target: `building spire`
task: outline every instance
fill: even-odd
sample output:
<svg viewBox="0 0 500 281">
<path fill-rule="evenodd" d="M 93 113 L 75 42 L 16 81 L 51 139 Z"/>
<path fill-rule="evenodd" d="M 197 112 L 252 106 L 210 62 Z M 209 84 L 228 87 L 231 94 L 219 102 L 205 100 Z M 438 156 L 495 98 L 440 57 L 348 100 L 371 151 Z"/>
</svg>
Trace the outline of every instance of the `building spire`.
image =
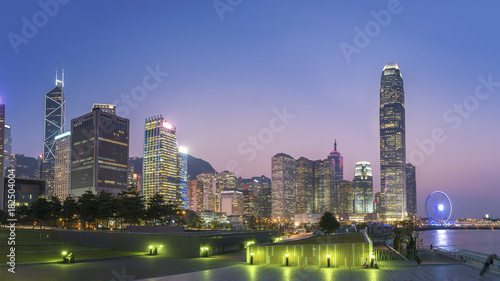
<svg viewBox="0 0 500 281">
<path fill-rule="evenodd" d="M 57 71 L 58 59 L 56 59 L 55 72 L 55 84 L 57 87 L 58 78 Z"/>
<path fill-rule="evenodd" d="M 335 138 L 334 145 L 334 151 L 337 151 L 337 143 Z"/>
<path fill-rule="evenodd" d="M 64 85 L 64 59 L 62 62 L 62 80 L 61 81 L 63 87 Z"/>
</svg>

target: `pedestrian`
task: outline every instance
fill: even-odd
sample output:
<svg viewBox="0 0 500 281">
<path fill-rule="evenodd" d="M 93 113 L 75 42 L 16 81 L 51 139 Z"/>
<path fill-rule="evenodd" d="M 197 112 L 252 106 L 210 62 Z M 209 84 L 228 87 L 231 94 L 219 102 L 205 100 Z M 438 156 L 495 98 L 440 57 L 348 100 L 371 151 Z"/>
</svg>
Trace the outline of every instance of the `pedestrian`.
<svg viewBox="0 0 500 281">
<path fill-rule="evenodd" d="M 433 250 L 433 246 L 434 245 L 430 244 L 430 249 Z"/>
<path fill-rule="evenodd" d="M 481 271 L 479 276 L 482 277 L 483 277 L 486 272 L 488 271 L 489 267 L 489 266 L 493 264 L 494 259 L 498 259 L 495 253 L 494 253 L 488 257 L 485 262 L 482 270 Z"/>
</svg>

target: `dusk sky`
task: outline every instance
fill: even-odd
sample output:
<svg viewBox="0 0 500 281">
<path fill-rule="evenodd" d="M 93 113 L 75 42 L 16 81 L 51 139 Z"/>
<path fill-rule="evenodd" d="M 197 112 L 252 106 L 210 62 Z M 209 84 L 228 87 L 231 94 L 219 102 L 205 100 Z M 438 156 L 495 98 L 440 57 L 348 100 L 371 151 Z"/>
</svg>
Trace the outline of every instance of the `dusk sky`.
<svg viewBox="0 0 500 281">
<path fill-rule="evenodd" d="M 374 170 L 374 191 L 380 191 L 379 148 L 379 94 L 382 69 L 386 63 L 396 62 L 402 71 L 405 89 L 407 161 L 416 165 L 419 216 L 425 217 L 424 201 L 432 191 L 443 191 L 451 198 L 453 206 L 452 219 L 464 217 L 500 216 L 498 168 L 500 85 L 499 3 L 495 1 L 467 2 L 404 1 L 269 1 L 258 0 L 182 1 L 39 1 L 50 3 L 45 9 L 35 1 L 6 0 L 1 3 L 0 78 L 1 103 L 6 103 L 6 123 L 12 125 L 13 153 L 35 156 L 43 152 L 43 120 L 44 94 L 54 87 L 56 59 L 65 61 L 66 131 L 72 119 L 89 112 L 93 103 L 115 103 L 120 116 L 131 119 L 130 156 L 142 156 L 145 118 L 161 114 L 176 127 L 179 144 L 187 147 L 191 155 L 209 161 L 217 171 L 232 169 L 241 177 L 271 176 L 271 157 L 281 151 L 296 158 L 325 159 L 333 148 L 334 138 L 338 143 L 338 151 L 344 156 L 344 179 L 352 180 L 356 161 L 369 161 Z M 275 113 L 289 116 L 284 125 Z M 249 142 L 249 137 L 258 139 L 257 150 Z"/>
</svg>

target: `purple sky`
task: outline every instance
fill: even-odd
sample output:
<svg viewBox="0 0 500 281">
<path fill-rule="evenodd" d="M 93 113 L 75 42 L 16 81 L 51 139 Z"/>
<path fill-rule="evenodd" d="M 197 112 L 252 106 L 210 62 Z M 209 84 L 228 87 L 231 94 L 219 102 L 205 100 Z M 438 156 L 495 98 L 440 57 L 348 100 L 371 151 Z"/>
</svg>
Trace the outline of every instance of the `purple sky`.
<svg viewBox="0 0 500 281">
<path fill-rule="evenodd" d="M 482 216 L 486 213 L 500 218 L 500 193 L 497 166 L 500 135 L 499 124 L 500 86 L 494 83 L 475 92 L 482 78 L 500 82 L 498 29 L 500 25 L 497 2 L 465 3 L 460 6 L 426 1 L 334 1 L 234 1 L 220 0 L 219 12 L 210 1 L 70 1 L 66 4 L 48 5 L 47 12 L 36 2 L 7 0 L 1 4 L 0 49 L 0 94 L 2 103 L 6 103 L 6 122 L 12 126 L 13 152 L 33 156 L 42 153 L 43 123 L 43 95 L 53 87 L 55 59 L 64 60 L 67 104 L 67 121 L 89 112 L 93 103 L 116 103 L 121 115 L 131 120 L 131 156 L 142 156 L 144 118 L 161 114 L 177 127 L 179 143 L 188 147 L 190 154 L 208 161 L 219 171 L 237 166 L 237 176 L 270 176 L 271 156 L 282 151 L 296 158 L 323 159 L 333 150 L 333 140 L 337 139 L 338 149 L 344 157 L 344 179 L 352 179 L 356 161 L 370 161 L 373 167 L 375 191 L 379 191 L 379 91 L 382 68 L 388 62 L 398 62 L 403 75 L 406 97 L 407 160 L 417 165 L 418 214 L 425 217 L 424 200 L 431 192 L 439 190 L 448 194 L 454 206 L 453 218 Z M 424 151 L 416 143 L 431 138 L 434 130 L 441 131 L 442 136 Z M 274 117 L 285 108 L 292 116 L 284 127 Z M 255 157 L 251 157 L 249 139 L 260 135 Z M 145 77 L 157 67 L 162 74 L 156 80 Z M 464 117 L 454 111 L 454 106 L 466 103 Z M 342 50 L 351 47 L 352 55 L 345 55 Z M 138 92 L 144 85 L 148 89 L 144 95 Z M 368 35 L 359 35 L 358 30 L 367 30 Z M 130 95 L 130 104 L 120 100 Z M 237 4 L 233 7 L 222 5 L 229 2 Z"/>
</svg>

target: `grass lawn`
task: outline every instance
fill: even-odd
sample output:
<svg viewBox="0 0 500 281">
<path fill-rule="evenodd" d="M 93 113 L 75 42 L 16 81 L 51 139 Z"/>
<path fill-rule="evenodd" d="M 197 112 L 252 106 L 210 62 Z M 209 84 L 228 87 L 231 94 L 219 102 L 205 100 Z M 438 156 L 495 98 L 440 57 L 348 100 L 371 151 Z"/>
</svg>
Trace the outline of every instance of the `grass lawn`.
<svg viewBox="0 0 500 281">
<path fill-rule="evenodd" d="M 318 236 L 310 238 L 294 241 L 278 243 L 280 244 L 295 245 L 318 244 L 328 244 L 351 243 L 364 243 L 365 241 L 363 235 L 360 233 L 353 234 L 342 234 L 332 235 Z"/>
<path fill-rule="evenodd" d="M 117 250 L 106 248 L 102 248 L 90 247 L 77 244 L 54 240 L 46 239 L 47 235 L 51 236 L 53 230 L 25 229 L 16 228 L 16 263 L 37 262 L 57 262 L 62 261 L 62 251 L 73 251 L 77 263 L 79 259 L 87 259 L 109 257 L 147 254 L 143 252 L 137 252 Z M 0 228 L 0 263 L 5 264 L 8 260 L 7 256 L 11 246 L 8 245 L 8 240 L 10 233 L 9 229 L 5 228 Z M 47 245 L 53 243 L 57 245 Z M 42 238 L 40 241 L 40 234 Z"/>
</svg>

